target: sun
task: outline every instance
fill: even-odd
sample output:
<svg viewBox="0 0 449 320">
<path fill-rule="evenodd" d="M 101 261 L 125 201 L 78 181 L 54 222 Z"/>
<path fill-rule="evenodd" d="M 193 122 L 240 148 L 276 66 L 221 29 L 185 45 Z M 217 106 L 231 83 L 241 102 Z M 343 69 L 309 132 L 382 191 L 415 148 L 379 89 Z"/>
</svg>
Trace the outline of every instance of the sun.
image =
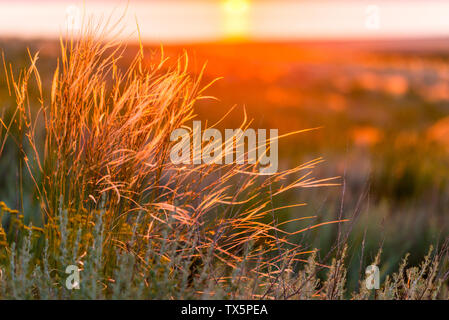
<svg viewBox="0 0 449 320">
<path fill-rule="evenodd" d="M 228 0 L 224 2 L 224 6 L 226 11 L 231 14 L 241 14 L 247 12 L 249 9 L 249 1 L 245 0 Z"/>
<path fill-rule="evenodd" d="M 228 0 L 223 2 L 224 26 L 224 33 L 225 37 L 229 39 L 244 38 L 248 36 L 249 28 L 249 16 L 250 2 L 247 0 Z"/>
</svg>

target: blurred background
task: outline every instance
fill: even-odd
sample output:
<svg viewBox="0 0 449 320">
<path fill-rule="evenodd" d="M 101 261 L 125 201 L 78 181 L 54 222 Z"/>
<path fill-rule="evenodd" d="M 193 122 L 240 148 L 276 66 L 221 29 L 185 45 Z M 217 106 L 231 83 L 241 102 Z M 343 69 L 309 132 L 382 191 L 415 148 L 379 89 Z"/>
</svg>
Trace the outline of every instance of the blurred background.
<svg viewBox="0 0 449 320">
<path fill-rule="evenodd" d="M 29 62 L 26 49 L 40 52 L 39 69 L 45 85 L 50 86 L 56 63 L 59 35 L 78 30 L 83 23 L 83 17 L 92 15 L 97 19 L 117 19 L 126 11 L 123 30 L 117 36 L 129 43 L 127 52 L 130 57 L 137 51 L 138 25 L 145 50 L 158 55 L 161 44 L 166 55 L 175 58 L 185 50 L 189 54 L 191 73 L 198 73 L 207 61 L 205 83 L 217 77 L 224 77 L 207 91 L 220 100 L 200 102 L 197 109 L 199 118 L 212 123 L 223 116 L 233 104 L 238 106 L 222 124 L 223 128 L 233 128 L 241 123 L 244 106 L 253 122 L 253 128 L 278 128 L 281 133 L 315 127 L 320 129 L 280 140 L 279 157 L 282 170 L 322 156 L 325 161 L 314 173 L 315 178 L 339 177 L 340 186 L 299 190 L 278 201 L 282 204 L 307 202 L 308 206 L 284 211 L 278 218 L 285 219 L 308 215 L 318 216 L 312 224 L 344 217 L 353 219 L 341 228 L 350 231 L 350 259 L 350 285 L 356 286 L 360 265 L 362 242 L 365 246 L 362 261 L 371 262 L 379 248 L 383 249 L 381 271 L 385 274 L 394 268 L 405 253 L 410 251 L 412 263 L 420 260 L 431 244 L 438 245 L 449 233 L 449 1 L 425 0 L 330 1 L 244 0 L 219 0 L 197 1 L 190 0 L 116 1 L 16 1 L 0 0 L 0 48 L 16 73 Z M 18 208 L 17 155 L 8 147 L 13 141 L 8 140 L 0 160 L 0 199 L 13 208 Z M 324 255 L 331 248 L 338 231 L 338 226 L 324 226 L 297 237 L 296 241 L 303 241 L 305 247 L 318 247 Z M 10 98 L 2 69 L 0 79 L 0 113 L 6 119 L 12 115 L 15 102 Z M 31 180 L 29 184 L 30 202 L 24 206 L 33 212 Z M 289 224 L 290 229 L 308 226 Z"/>
</svg>

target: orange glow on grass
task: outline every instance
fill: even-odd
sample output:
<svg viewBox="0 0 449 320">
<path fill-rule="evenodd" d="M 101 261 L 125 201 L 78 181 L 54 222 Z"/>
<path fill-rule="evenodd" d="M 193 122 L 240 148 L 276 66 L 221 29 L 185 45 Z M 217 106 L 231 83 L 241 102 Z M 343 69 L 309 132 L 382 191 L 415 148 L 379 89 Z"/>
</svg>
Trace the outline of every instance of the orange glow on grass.
<svg viewBox="0 0 449 320">
<path fill-rule="evenodd" d="M 449 116 L 443 118 L 438 121 L 427 130 L 427 137 L 429 140 L 437 143 L 444 147 L 448 152 L 449 150 Z"/>
<path fill-rule="evenodd" d="M 393 76 L 388 76 L 384 81 L 384 91 L 389 94 L 395 96 L 401 96 L 405 94 L 408 90 L 409 87 L 407 79 L 404 76 L 400 75 L 391 75 Z"/>
<path fill-rule="evenodd" d="M 372 146 L 378 143 L 382 138 L 382 132 L 378 129 L 374 127 L 370 126 L 359 126 L 361 127 L 357 127 L 352 130 L 352 137 L 355 145 L 362 147 L 367 147 Z"/>
</svg>

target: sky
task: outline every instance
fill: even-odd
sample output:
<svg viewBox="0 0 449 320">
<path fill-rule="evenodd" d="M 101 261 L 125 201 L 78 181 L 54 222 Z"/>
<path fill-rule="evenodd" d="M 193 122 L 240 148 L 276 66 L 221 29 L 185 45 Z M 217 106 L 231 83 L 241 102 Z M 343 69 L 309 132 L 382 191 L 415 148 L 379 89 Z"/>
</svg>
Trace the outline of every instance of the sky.
<svg viewBox="0 0 449 320">
<path fill-rule="evenodd" d="M 137 19 L 143 40 L 152 42 L 203 42 L 235 39 L 266 40 L 326 39 L 377 38 L 401 38 L 442 37 L 449 36 L 449 1 L 437 0 L 374 0 L 370 1 L 360 0 L 252 0 L 162 0 L 142 1 L 130 0 L 125 19 L 126 29 L 120 34 L 124 39 L 137 40 L 136 23 Z M 97 19 L 111 15 L 116 18 L 125 10 L 128 1 L 89 0 L 85 1 L 53 0 L 35 1 L 27 0 L 0 0 L 0 37 L 48 38 L 57 37 L 68 28 L 77 30 L 82 22 L 83 14 L 92 15 Z"/>
</svg>

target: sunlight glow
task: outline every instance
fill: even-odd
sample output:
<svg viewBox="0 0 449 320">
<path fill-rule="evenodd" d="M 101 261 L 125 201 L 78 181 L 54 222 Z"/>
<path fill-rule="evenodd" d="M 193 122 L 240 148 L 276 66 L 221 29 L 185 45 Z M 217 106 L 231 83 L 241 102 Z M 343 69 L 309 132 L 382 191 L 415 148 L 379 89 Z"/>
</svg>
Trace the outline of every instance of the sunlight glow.
<svg viewBox="0 0 449 320">
<path fill-rule="evenodd" d="M 407 1 L 399 0 L 383 1 L 377 5 L 368 6 L 367 2 L 358 0 L 318 0 L 284 1 L 266 0 L 262 1 L 238 0 L 201 1 L 197 0 L 145 1 L 128 0 L 86 0 L 86 11 L 91 15 L 104 18 L 111 13 L 115 19 L 120 17 L 125 10 L 129 13 L 124 17 L 125 32 L 121 34 L 123 38 L 137 40 L 135 29 L 137 16 L 143 39 L 152 42 L 177 43 L 218 41 L 230 39 L 260 41 L 283 40 L 294 41 L 302 39 L 356 39 L 446 37 L 449 35 L 449 20 L 446 15 L 449 10 L 449 2 L 438 0 L 415 0 L 411 6 Z M 76 9 L 67 11 L 70 2 L 82 9 L 84 0 L 59 1 L 53 0 L 32 1 L 28 0 L 0 0 L 0 37 L 56 38 L 68 29 L 77 29 Z"/>
<path fill-rule="evenodd" d="M 241 14 L 247 12 L 249 8 L 249 4 L 248 1 L 244 0 L 227 0 L 224 4 L 225 9 L 231 14 Z"/>
<path fill-rule="evenodd" d="M 224 22 L 224 36 L 227 38 L 244 38 L 248 36 L 249 24 L 249 19 L 248 12 L 249 14 L 250 5 L 249 1 L 245 0 L 228 0 L 223 2 Z"/>
</svg>

